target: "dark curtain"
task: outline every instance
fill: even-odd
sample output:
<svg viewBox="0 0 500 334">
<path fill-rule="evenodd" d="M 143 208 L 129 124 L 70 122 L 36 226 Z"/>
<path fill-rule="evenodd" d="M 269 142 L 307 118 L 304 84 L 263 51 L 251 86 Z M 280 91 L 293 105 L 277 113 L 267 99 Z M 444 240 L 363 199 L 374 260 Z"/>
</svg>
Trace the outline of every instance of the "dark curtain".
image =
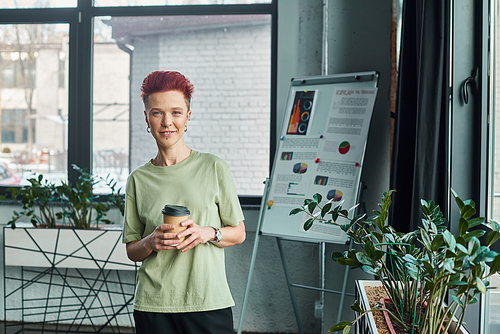
<svg viewBox="0 0 500 334">
<path fill-rule="evenodd" d="M 444 205 L 448 190 L 446 152 L 448 101 L 449 25 L 448 4 L 449 0 L 404 0 L 402 22 L 400 58 L 398 74 L 397 93 L 391 168 L 391 189 L 397 190 L 393 197 L 393 203 L 389 218 L 389 223 L 401 232 L 413 231 L 421 221 L 420 199 L 433 200 L 440 205 Z"/>
</svg>

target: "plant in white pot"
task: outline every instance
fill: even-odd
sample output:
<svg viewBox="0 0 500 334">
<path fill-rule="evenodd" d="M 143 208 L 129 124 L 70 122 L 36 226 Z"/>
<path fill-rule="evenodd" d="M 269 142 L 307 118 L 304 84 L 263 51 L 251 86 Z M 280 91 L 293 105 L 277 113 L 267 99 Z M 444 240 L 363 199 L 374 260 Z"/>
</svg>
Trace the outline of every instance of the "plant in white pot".
<svg viewBox="0 0 500 334">
<path fill-rule="evenodd" d="M 381 304 L 377 304 L 371 309 L 363 310 L 357 301 L 350 307 L 360 314 L 354 321 L 344 321 L 332 327 L 330 331 L 342 331 L 347 334 L 354 324 L 370 312 L 383 310 L 388 312 L 393 319 L 401 324 L 403 333 L 417 333 L 436 334 L 444 332 L 459 333 L 467 306 L 477 301 L 477 295 L 486 292 L 488 284 L 487 278 L 500 268 L 500 256 L 489 248 L 500 238 L 500 227 L 495 221 L 488 222 L 483 218 L 472 218 L 476 213 L 474 201 L 462 201 L 456 193 L 452 191 L 460 210 L 459 235 L 454 237 L 445 226 L 445 220 L 439 207 L 432 201 L 421 201 L 423 214 L 422 227 L 409 233 L 399 233 L 386 224 L 392 191 L 385 193 L 379 211 L 375 211 L 375 215 L 369 218 L 365 215 L 349 216 L 352 209 L 346 210 L 340 204 L 336 206 L 331 203 L 322 204 L 321 194 L 314 195 L 312 199 L 306 199 L 303 206 L 292 210 L 291 215 L 303 212 L 311 217 L 304 223 L 304 229 L 309 229 L 314 222 L 338 225 L 362 250 L 351 249 L 343 253 L 333 253 L 332 257 L 337 263 L 359 268 L 377 277 L 385 288 L 395 307 L 395 311 L 390 311 Z M 444 301 L 448 292 L 451 292 L 451 301 L 446 307 Z M 478 240 L 489 230 L 484 246 Z M 490 261 L 490 274 L 486 275 L 486 265 Z M 410 321 L 404 321 L 404 314 L 410 314 Z M 449 319 L 458 318 L 456 326 Z"/>
<path fill-rule="evenodd" d="M 27 179 L 31 185 L 20 187 L 10 187 L 11 198 L 21 204 L 21 211 L 14 210 L 12 219 L 8 223 L 12 228 L 16 227 L 16 222 L 28 218 L 34 227 L 45 227 L 52 228 L 61 225 L 66 227 L 83 228 L 99 227 L 100 223 L 112 224 L 112 222 L 105 218 L 107 212 L 114 206 L 118 208 L 123 216 L 124 206 L 124 195 L 120 193 L 122 189 L 116 189 L 117 182 L 110 178 L 103 179 L 74 165 L 73 168 L 77 170 L 80 174 L 77 181 L 74 185 L 64 181 L 57 185 L 49 182 L 40 175 L 36 178 Z M 105 182 L 111 190 L 111 194 L 103 201 L 100 196 L 93 193 L 96 183 Z"/>
</svg>

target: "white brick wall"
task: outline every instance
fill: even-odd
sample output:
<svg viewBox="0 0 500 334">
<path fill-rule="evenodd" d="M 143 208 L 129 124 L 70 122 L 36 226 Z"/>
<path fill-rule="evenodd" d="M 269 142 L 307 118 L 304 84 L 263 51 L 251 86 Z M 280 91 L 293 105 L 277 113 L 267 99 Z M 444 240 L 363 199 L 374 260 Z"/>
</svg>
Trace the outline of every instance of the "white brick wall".
<svg viewBox="0 0 500 334">
<path fill-rule="evenodd" d="M 132 104 L 134 112 L 131 118 L 131 168 L 135 168 L 156 155 L 156 146 L 146 131 L 139 89 L 143 78 L 153 70 L 176 70 L 187 76 L 195 87 L 191 106 L 192 114 L 184 139 L 187 145 L 196 150 L 213 153 L 227 161 L 231 169 L 238 193 L 242 195 L 261 195 L 263 188 L 263 182 L 268 175 L 269 162 L 270 112 L 270 25 L 266 24 L 172 33 L 138 39 L 134 43 L 132 86 Z"/>
</svg>

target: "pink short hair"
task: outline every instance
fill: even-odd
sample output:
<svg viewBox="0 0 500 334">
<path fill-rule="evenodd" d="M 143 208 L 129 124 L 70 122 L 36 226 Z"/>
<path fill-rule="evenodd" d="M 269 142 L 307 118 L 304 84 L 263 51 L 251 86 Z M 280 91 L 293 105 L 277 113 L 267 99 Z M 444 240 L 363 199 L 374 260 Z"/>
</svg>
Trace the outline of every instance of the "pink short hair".
<svg viewBox="0 0 500 334">
<path fill-rule="evenodd" d="M 144 78 L 140 89 L 141 91 L 141 97 L 145 106 L 150 95 L 154 93 L 174 90 L 181 92 L 184 96 L 189 111 L 190 107 L 190 103 L 194 87 L 184 75 L 175 71 L 154 71 Z"/>
</svg>

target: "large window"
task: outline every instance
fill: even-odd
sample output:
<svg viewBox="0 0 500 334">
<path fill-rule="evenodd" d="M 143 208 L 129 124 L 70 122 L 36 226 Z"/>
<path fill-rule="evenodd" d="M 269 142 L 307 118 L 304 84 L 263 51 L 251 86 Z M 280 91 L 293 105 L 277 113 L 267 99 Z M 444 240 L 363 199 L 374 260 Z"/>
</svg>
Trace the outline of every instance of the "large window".
<svg viewBox="0 0 500 334">
<path fill-rule="evenodd" d="M 490 148 L 489 152 L 490 160 L 490 169 L 488 174 L 491 178 L 489 191 L 490 195 L 490 199 L 489 214 L 491 219 L 500 222 L 500 4 L 496 1 L 491 1 L 490 52 L 490 82 L 489 97 L 490 111 L 490 136 L 489 140 Z M 493 275 L 490 280 L 490 285 L 492 289 L 488 290 L 486 297 L 483 304 L 484 314 L 483 320 L 484 334 L 490 334 L 497 333 L 500 329 L 500 318 L 498 313 L 500 306 L 500 275 Z M 497 248 L 496 252 L 500 252 Z"/>
<path fill-rule="evenodd" d="M 184 140 L 193 149 L 218 155 L 229 163 L 242 204 L 259 204 L 264 180 L 268 176 L 274 139 L 275 75 L 275 5 L 271 0 L 161 1 L 78 0 L 74 2 L 19 0 L 14 3 L 0 1 L 0 8 L 9 8 L 9 16 L 0 16 L 0 22 L 6 30 L 36 28 L 45 32 L 38 35 L 39 40 L 25 39 L 21 48 L 12 43 L 1 43 L 0 78 L 2 121 L 2 157 L 12 156 L 7 165 L 25 181 L 35 173 L 47 174 L 51 178 L 76 180 L 78 174 L 70 167 L 74 164 L 92 170 L 103 177 L 110 175 L 123 187 L 130 171 L 156 155 L 156 144 L 146 131 L 139 88 L 143 78 L 153 70 L 176 70 L 186 75 L 195 86 L 191 120 Z M 16 154 L 24 159 L 13 159 Z M 5 100 L 7 90 L 11 97 Z"/>
<path fill-rule="evenodd" d="M 118 181 L 125 182 L 129 167 L 133 169 L 156 156 L 156 146 L 151 136 L 146 130 L 139 88 L 144 77 L 154 70 L 177 70 L 187 76 L 195 87 L 191 108 L 192 114 L 188 131 L 184 136 L 185 144 L 196 150 L 213 153 L 229 163 L 239 195 L 262 195 L 263 183 L 269 171 L 271 20 L 270 15 L 209 15 L 203 16 L 148 16 L 96 18 L 94 23 L 93 130 L 94 171 L 101 173 L 112 173 Z"/>
<path fill-rule="evenodd" d="M 1 131 L 0 144 L 0 159 L 15 175 L 19 176 L 22 185 L 37 172 L 55 181 L 67 178 L 67 164 L 66 161 L 67 135 L 68 91 L 59 81 L 65 81 L 65 69 L 68 64 L 61 55 L 68 53 L 68 42 L 69 28 L 68 24 L 6 24 L 0 26 L 0 127 Z M 14 184 L 18 183 L 18 178 L 11 178 Z"/>
<path fill-rule="evenodd" d="M 6 8 L 10 9 L 19 8 L 46 8 L 69 7 L 76 7 L 77 0 L 0 0 L 0 8 Z"/>
<path fill-rule="evenodd" d="M 165 5 L 197 5 L 232 4 L 244 4 L 267 3 L 271 3 L 273 0 L 95 0 L 95 6 L 142 6 Z"/>
</svg>

